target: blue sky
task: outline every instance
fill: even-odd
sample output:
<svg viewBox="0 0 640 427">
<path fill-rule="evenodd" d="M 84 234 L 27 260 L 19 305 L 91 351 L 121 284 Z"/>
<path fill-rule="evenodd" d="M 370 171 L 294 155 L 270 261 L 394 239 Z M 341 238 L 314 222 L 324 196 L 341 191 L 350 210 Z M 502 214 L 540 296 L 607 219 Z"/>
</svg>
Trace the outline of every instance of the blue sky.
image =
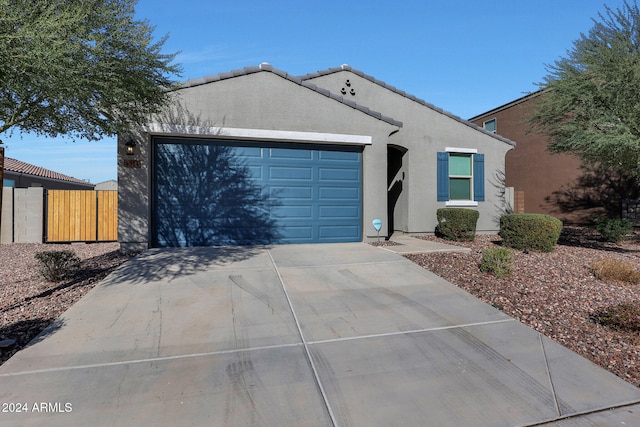
<svg viewBox="0 0 640 427">
<path fill-rule="evenodd" d="M 180 52 L 175 60 L 183 65 L 184 73 L 176 80 L 186 80 L 268 62 L 275 67 L 297 75 L 346 64 L 461 117 L 466 119 L 506 103 L 534 90 L 546 74 L 545 66 L 562 57 L 581 33 L 588 32 L 599 12 L 604 12 L 604 0 L 495 0 L 491 2 L 472 0 L 423 0 L 369 1 L 325 0 L 321 2 L 235 0 L 231 1 L 191 0 L 139 0 L 136 10 L 139 18 L 148 20 L 156 27 L 155 36 L 169 35 L 164 52 Z M 16 134 L 2 136 L 8 156 L 94 183 L 117 178 L 115 138 L 106 138 L 100 142 L 72 141 L 64 137 L 52 139 Z M 613 9 L 621 7 L 624 0 L 610 0 L 605 3 Z"/>
</svg>

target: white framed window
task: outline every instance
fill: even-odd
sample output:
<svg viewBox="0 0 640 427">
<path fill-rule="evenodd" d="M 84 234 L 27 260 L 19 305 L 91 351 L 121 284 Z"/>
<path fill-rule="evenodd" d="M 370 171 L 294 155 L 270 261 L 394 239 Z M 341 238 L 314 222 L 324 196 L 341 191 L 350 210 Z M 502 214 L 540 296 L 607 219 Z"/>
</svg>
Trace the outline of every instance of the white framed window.
<svg viewBox="0 0 640 427">
<path fill-rule="evenodd" d="M 476 206 L 481 202 L 485 200 L 484 179 L 484 154 L 477 153 L 477 149 L 446 147 L 445 152 L 437 152 L 437 201 L 446 202 L 446 206 Z"/>
<path fill-rule="evenodd" d="M 473 163 L 472 154 L 466 153 L 449 153 L 449 200 L 451 201 L 462 200 L 469 201 L 473 200 Z"/>
<path fill-rule="evenodd" d="M 483 122 L 483 128 L 488 131 L 494 133 L 498 132 L 497 131 L 497 120 L 498 119 L 494 118 Z"/>
</svg>

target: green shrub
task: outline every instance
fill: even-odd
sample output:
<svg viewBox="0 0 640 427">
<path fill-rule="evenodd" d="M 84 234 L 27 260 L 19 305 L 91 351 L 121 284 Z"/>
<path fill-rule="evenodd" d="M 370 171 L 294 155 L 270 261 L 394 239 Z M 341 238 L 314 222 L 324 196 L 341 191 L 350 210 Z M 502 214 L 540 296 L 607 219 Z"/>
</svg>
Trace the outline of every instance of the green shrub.
<svg viewBox="0 0 640 427">
<path fill-rule="evenodd" d="M 595 222 L 595 228 L 604 240 L 608 242 L 619 243 L 633 230 L 633 222 L 625 219 L 602 219 Z"/>
<path fill-rule="evenodd" d="M 624 302 L 616 305 L 612 305 L 597 311 L 590 316 L 591 320 L 599 324 L 615 329 L 629 331 L 640 331 L 640 304 L 637 302 Z"/>
<path fill-rule="evenodd" d="M 502 239 L 505 246 L 521 250 L 529 250 L 543 252 L 552 252 L 560 236 L 562 228 L 562 222 L 556 218 L 547 215 L 537 214 L 507 214 L 500 217 L 500 229 L 499 234 Z"/>
<path fill-rule="evenodd" d="M 479 212 L 471 209 L 459 208 L 442 208 L 437 210 L 437 216 L 438 224 L 436 228 L 436 233 L 445 239 L 457 241 L 473 241 L 475 238 L 476 227 L 479 216 Z"/>
<path fill-rule="evenodd" d="M 39 270 L 45 279 L 51 282 L 58 282 L 67 279 L 72 278 L 79 269 L 81 262 L 78 256 L 72 250 L 64 250 L 60 251 L 44 251 L 35 254 L 35 258 L 40 262 L 40 268 Z"/>
<path fill-rule="evenodd" d="M 507 278 L 512 272 L 512 268 L 511 264 L 513 260 L 514 256 L 510 250 L 502 248 L 497 248 L 493 249 L 483 249 L 480 267 L 480 271 L 492 273 L 499 278 Z"/>
</svg>

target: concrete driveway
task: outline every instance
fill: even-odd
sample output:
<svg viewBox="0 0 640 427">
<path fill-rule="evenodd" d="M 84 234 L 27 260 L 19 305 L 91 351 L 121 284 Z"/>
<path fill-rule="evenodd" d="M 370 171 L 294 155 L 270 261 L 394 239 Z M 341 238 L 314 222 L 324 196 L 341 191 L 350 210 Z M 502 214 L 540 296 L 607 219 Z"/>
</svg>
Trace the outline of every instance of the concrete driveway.
<svg viewBox="0 0 640 427">
<path fill-rule="evenodd" d="M 0 425 L 125 425 L 334 426 L 505 426 L 546 424 L 560 426 L 611 425 L 640 425 L 640 390 L 634 387 L 393 252 L 361 243 L 321 245 L 287 245 L 270 248 L 197 248 L 148 251 L 123 266 L 83 298 L 31 345 L 0 367 Z"/>
</svg>

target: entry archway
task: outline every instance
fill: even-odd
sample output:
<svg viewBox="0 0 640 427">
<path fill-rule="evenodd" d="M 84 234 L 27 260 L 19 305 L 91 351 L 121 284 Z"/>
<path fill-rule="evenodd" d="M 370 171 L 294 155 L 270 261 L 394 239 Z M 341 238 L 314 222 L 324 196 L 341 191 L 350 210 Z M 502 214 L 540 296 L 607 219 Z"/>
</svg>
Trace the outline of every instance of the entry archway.
<svg viewBox="0 0 640 427">
<path fill-rule="evenodd" d="M 406 155 L 408 149 L 401 146 L 389 144 L 387 148 L 387 196 L 388 238 L 392 235 L 395 230 L 407 231 L 407 212 L 408 204 L 407 199 L 408 171 L 406 163 Z"/>
</svg>

